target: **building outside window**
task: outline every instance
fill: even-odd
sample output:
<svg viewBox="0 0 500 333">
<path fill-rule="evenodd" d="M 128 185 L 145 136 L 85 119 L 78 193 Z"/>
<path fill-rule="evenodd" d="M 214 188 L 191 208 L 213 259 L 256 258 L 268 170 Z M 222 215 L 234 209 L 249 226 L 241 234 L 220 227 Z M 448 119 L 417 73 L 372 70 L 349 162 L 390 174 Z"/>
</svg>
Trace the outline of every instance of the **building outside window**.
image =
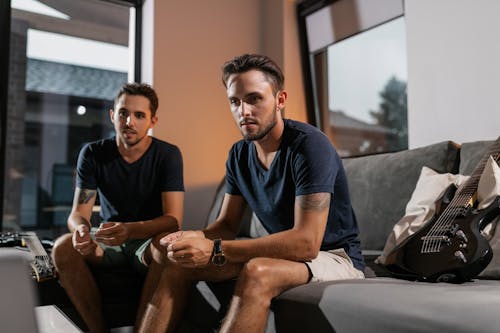
<svg viewBox="0 0 500 333">
<path fill-rule="evenodd" d="M 353 0 L 319 1 L 310 0 L 298 5 L 301 31 L 301 44 L 306 82 L 306 96 L 308 103 L 309 122 L 316 124 L 330 139 L 342 157 L 366 155 L 370 154 L 403 150 L 408 147 L 407 90 L 405 25 L 402 0 L 385 0 L 381 3 L 368 0 Z"/>
</svg>

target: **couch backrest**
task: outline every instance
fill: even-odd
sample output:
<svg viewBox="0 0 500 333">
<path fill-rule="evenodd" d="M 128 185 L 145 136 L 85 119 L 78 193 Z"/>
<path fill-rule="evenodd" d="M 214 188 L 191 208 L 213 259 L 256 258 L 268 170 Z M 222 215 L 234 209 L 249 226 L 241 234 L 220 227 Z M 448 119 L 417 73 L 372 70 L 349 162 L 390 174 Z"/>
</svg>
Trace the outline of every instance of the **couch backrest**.
<svg viewBox="0 0 500 333">
<path fill-rule="evenodd" d="M 473 142 L 463 143 L 460 150 L 460 160 L 459 173 L 465 175 L 470 175 L 474 170 L 482 158 L 484 156 L 488 153 L 490 146 L 494 143 L 493 139 L 492 141 L 477 141 Z"/>
<path fill-rule="evenodd" d="M 422 167 L 426 166 L 440 173 L 456 173 L 458 169 L 459 151 L 459 145 L 450 141 L 445 141 L 433 145 L 399 152 L 342 159 L 346 171 L 352 203 L 357 219 L 360 230 L 361 246 L 363 250 L 381 251 L 394 224 L 404 215 L 407 202 L 410 198 L 420 174 Z"/>
<path fill-rule="evenodd" d="M 225 178 L 223 178 L 217 187 L 216 191 L 207 219 L 205 227 L 207 226 L 215 221 L 219 215 L 225 193 Z M 251 224 L 257 222 L 252 219 L 252 211 L 247 204 L 242 219 L 240 230 L 237 237 L 250 237 L 252 234 L 252 230 L 256 227 Z"/>
<path fill-rule="evenodd" d="M 422 167 L 426 166 L 440 173 L 455 173 L 470 174 L 493 141 L 482 141 L 466 143 L 461 146 L 451 141 L 446 141 L 420 148 L 393 153 L 342 159 L 347 175 L 352 203 L 355 211 L 360 229 L 361 246 L 363 250 L 370 250 L 381 251 L 394 224 L 404 215 L 406 206 L 416 185 Z M 218 216 L 225 192 L 225 183 L 223 178 L 216 191 L 206 224 L 212 223 Z M 239 236 L 248 237 L 253 235 L 252 229 L 256 227 L 251 225 L 256 222 L 252 217 L 251 209 L 247 208 L 244 215 Z"/>
</svg>

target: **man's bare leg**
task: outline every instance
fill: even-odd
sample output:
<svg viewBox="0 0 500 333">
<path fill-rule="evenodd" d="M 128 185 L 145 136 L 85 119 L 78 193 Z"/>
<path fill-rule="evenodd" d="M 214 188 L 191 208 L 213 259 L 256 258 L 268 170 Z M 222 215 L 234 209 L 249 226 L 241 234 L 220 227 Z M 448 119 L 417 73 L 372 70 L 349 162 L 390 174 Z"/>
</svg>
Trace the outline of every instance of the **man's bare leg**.
<svg viewBox="0 0 500 333">
<path fill-rule="evenodd" d="M 155 332 L 175 332 L 184 311 L 188 296 L 191 288 L 194 283 L 201 280 L 212 281 L 221 281 L 230 279 L 235 277 L 241 269 L 241 265 L 227 265 L 221 268 L 210 265 L 200 268 L 183 268 L 175 264 L 169 262 L 166 263 L 162 272 L 155 291 L 152 295 L 151 299 L 147 304 L 140 325 L 138 325 L 138 332 L 150 333 Z"/>
<path fill-rule="evenodd" d="M 91 333 L 107 332 L 106 324 L 103 318 L 101 300 L 99 292 L 93 276 L 84 257 L 73 248 L 71 234 L 66 234 L 59 238 L 56 242 L 52 251 L 52 256 L 59 275 L 59 280 L 77 310 L 86 324 Z"/>
<path fill-rule="evenodd" d="M 144 254 L 144 259 L 148 266 L 148 271 L 143 287 L 140 300 L 136 317 L 135 327 L 139 329 L 146 308 L 152 297 L 159 283 L 162 272 L 168 260 L 160 251 L 159 240 L 165 235 L 164 234 L 154 237 Z"/>
<path fill-rule="evenodd" d="M 305 264 L 281 259 L 263 258 L 256 258 L 248 262 L 241 271 L 230 306 L 219 333 L 233 333 L 237 332 L 254 333 L 261 333 L 265 331 L 268 316 L 272 299 L 284 291 L 293 287 L 307 283 L 309 278 L 309 272 Z"/>
<path fill-rule="evenodd" d="M 144 313 L 137 328 L 139 332 L 151 333 L 156 332 L 170 332 L 174 331 L 182 315 L 192 283 L 186 276 L 183 270 L 169 267 L 162 271 L 156 290 L 152 295 L 151 300 L 146 304 Z"/>
</svg>

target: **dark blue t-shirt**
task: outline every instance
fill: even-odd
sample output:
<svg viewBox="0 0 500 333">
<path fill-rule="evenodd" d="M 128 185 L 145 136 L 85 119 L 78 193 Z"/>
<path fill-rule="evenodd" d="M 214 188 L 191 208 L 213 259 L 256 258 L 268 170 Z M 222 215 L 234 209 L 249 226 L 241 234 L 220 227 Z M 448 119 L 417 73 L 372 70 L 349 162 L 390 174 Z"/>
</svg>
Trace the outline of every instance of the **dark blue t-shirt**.
<svg viewBox="0 0 500 333">
<path fill-rule="evenodd" d="M 128 222 L 150 220 L 163 214 L 161 193 L 168 191 L 184 191 L 182 157 L 179 149 L 172 144 L 153 138 L 151 145 L 140 159 L 132 163 L 128 163 L 123 159 L 118 150 L 115 137 L 86 144 L 80 152 L 77 165 L 76 186 L 83 189 L 97 189 L 101 207 L 100 215 L 103 221 L 109 221 Z"/>
<path fill-rule="evenodd" d="M 295 121 L 285 119 L 285 125 L 281 143 L 269 170 L 265 170 L 258 160 L 254 143 L 242 140 L 232 146 L 226 165 L 226 193 L 243 196 L 269 233 L 274 233 L 290 229 L 294 226 L 294 205 L 296 196 L 322 192 L 331 193 L 330 211 L 321 250 L 329 250 L 337 248 L 344 248 L 356 268 L 363 270 L 364 262 L 361 254 L 357 222 L 350 201 L 347 180 L 341 160 L 332 144 L 322 132 L 313 126 Z"/>
</svg>

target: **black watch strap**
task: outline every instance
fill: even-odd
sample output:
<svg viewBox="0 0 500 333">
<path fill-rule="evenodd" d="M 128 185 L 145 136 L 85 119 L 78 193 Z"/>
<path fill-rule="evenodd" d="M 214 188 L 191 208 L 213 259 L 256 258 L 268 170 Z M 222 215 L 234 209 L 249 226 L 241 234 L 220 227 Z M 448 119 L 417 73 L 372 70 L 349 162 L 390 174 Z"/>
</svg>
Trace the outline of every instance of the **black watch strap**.
<svg viewBox="0 0 500 333">
<path fill-rule="evenodd" d="M 214 255 L 217 254 L 221 254 L 223 253 L 222 248 L 222 240 L 220 239 L 214 239 L 213 243 L 214 243 L 213 251 Z"/>
<path fill-rule="evenodd" d="M 213 251 L 212 258 L 211 260 L 214 265 L 218 266 L 222 266 L 226 263 L 226 259 L 223 253 L 222 246 L 222 240 L 220 239 L 214 239 L 213 242 L 214 246 L 213 247 Z"/>
</svg>

